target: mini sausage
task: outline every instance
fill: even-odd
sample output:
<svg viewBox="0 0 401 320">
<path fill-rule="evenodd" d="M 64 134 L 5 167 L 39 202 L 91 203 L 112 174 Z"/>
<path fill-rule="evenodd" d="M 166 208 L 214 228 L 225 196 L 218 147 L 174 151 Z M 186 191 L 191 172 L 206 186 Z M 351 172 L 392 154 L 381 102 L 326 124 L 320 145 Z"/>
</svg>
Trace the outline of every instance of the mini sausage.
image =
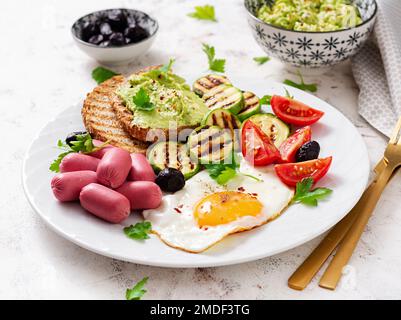
<svg viewBox="0 0 401 320">
<path fill-rule="evenodd" d="M 150 164 L 145 155 L 137 153 L 132 153 L 134 154 L 131 154 L 132 163 L 132 167 L 129 174 L 128 179 L 132 181 L 149 181 L 154 182 L 155 180 L 156 176 L 153 169 Z"/>
<path fill-rule="evenodd" d="M 117 188 L 121 186 L 125 181 L 131 169 L 132 163 L 131 158 L 129 152 L 124 150 L 120 148 L 110 148 L 105 154 L 102 159 L 101 159 L 97 169 L 97 174 L 98 182 L 106 186 L 113 188 Z"/>
<path fill-rule="evenodd" d="M 79 197 L 81 206 L 89 212 L 102 219 L 112 223 L 119 223 L 128 217 L 130 213 L 130 202 L 126 197 L 119 193 L 102 185 L 95 183 L 91 183 L 83 188 Z"/>
<path fill-rule="evenodd" d="M 71 153 L 66 156 L 65 156 L 61 162 L 60 167 L 60 172 L 64 173 L 65 172 L 69 172 L 87 170 L 94 171 L 96 172 L 100 160 L 94 157 L 92 157 L 88 155 L 80 153 Z"/>
<path fill-rule="evenodd" d="M 162 194 L 161 190 L 159 186 L 153 182 L 147 181 L 131 181 L 123 183 L 123 185 L 115 190 L 125 196 L 130 202 L 131 210 L 144 209 L 151 209 L 156 208 L 160 205 L 162 198 Z"/>
<path fill-rule="evenodd" d="M 78 200 L 82 188 L 89 184 L 97 181 L 97 177 L 96 172 L 92 171 L 77 171 L 73 172 L 60 173 L 54 176 L 51 182 L 51 187 L 54 195 L 58 200 L 63 202 L 68 201 L 73 201 Z"/>
<path fill-rule="evenodd" d="M 114 148 L 114 146 L 107 144 L 109 145 L 106 145 L 100 149 L 89 154 L 91 156 L 96 158 L 101 159 L 103 158 L 104 154 L 112 148 Z M 97 147 L 98 147 L 104 144 L 104 142 L 99 140 L 93 139 L 92 141 L 94 146 Z"/>
</svg>

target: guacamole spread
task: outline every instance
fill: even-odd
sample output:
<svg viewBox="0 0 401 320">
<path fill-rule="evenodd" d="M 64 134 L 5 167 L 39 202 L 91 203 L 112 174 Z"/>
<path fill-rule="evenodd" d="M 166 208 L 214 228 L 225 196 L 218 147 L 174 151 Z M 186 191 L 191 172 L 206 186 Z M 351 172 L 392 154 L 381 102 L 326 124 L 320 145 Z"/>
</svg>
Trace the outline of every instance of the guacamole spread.
<svg viewBox="0 0 401 320">
<path fill-rule="evenodd" d="M 276 0 L 272 6 L 264 5 L 259 9 L 257 17 L 265 22 L 279 27 L 291 30 L 315 32 L 340 30 L 353 27 L 362 23 L 361 17 L 357 8 L 346 0 Z"/>
<path fill-rule="evenodd" d="M 117 93 L 127 107 L 133 114 L 132 124 L 145 128 L 161 128 L 165 129 L 173 127 L 190 126 L 194 126 L 199 125 L 203 117 L 208 111 L 208 110 L 201 98 L 191 91 L 189 87 L 182 78 L 170 72 L 164 72 L 160 70 L 152 70 L 144 73 L 132 75 L 126 84 L 118 89 Z M 146 109 L 140 108 L 135 102 L 135 98 L 139 90 L 145 93 L 150 101 L 152 108 Z"/>
</svg>

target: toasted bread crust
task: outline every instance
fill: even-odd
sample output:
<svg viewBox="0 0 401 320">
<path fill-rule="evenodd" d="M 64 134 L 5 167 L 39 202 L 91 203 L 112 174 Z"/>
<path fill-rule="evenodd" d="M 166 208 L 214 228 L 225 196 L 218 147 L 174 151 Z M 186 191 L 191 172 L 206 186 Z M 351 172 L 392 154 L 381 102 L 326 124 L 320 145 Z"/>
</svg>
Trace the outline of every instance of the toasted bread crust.
<svg viewBox="0 0 401 320">
<path fill-rule="evenodd" d="M 155 128 L 143 127 L 136 125 L 132 124 L 133 116 L 134 116 L 130 110 L 126 107 L 122 99 L 118 95 L 113 93 L 111 99 L 113 108 L 120 122 L 126 131 L 135 139 L 145 142 L 155 142 L 159 140 L 169 139 L 169 130 L 164 128 Z M 182 126 L 177 128 L 178 135 L 182 130 L 195 128 L 197 126 Z M 136 73 L 140 73 L 155 69 L 161 66 L 152 66 L 141 70 Z M 118 85 L 122 85 L 125 83 L 123 82 Z"/>
<path fill-rule="evenodd" d="M 125 131 L 123 126 L 119 120 L 112 106 L 112 99 L 116 88 L 124 82 L 124 76 L 117 76 L 105 81 L 88 94 L 84 102 L 81 112 L 84 124 L 87 131 L 91 134 L 93 138 L 105 141 L 109 141 L 112 145 L 123 148 L 132 153 L 146 153 L 148 144 L 133 138 Z"/>
</svg>

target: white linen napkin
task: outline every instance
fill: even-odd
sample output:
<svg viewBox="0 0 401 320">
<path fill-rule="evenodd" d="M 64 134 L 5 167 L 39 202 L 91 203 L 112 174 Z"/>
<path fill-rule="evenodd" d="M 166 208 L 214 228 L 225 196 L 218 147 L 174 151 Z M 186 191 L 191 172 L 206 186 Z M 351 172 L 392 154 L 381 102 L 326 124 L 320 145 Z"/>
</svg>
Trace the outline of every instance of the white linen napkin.
<svg viewBox="0 0 401 320">
<path fill-rule="evenodd" d="M 372 126 L 384 134 L 389 136 L 397 120 L 401 115 L 401 4 L 401 0 L 377 0 L 378 6 L 377 18 L 373 34 L 374 40 L 367 43 L 357 55 L 352 58 L 352 68 L 355 80 L 358 85 L 360 90 L 358 102 L 360 115 L 366 119 Z"/>
</svg>

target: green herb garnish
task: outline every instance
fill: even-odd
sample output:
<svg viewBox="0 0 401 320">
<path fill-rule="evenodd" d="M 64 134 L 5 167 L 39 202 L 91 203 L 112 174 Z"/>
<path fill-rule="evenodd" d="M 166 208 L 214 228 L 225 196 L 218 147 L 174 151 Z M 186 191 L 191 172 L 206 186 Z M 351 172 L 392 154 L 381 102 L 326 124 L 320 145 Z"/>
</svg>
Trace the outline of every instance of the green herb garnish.
<svg viewBox="0 0 401 320">
<path fill-rule="evenodd" d="M 96 67 L 92 72 L 92 78 L 99 84 L 109 79 L 118 74 L 113 71 L 110 70 L 103 67 Z"/>
<path fill-rule="evenodd" d="M 201 20 L 207 20 L 215 22 L 217 22 L 217 20 L 215 16 L 215 11 L 214 6 L 210 5 L 205 5 L 203 6 L 195 6 L 195 11 L 191 13 L 188 14 L 188 16 Z"/>
<path fill-rule="evenodd" d="M 151 101 L 150 103 L 150 98 L 145 89 L 141 87 L 132 99 L 134 104 L 135 104 L 137 109 L 139 110 L 150 111 L 154 109 L 156 107 L 155 106 Z"/>
<path fill-rule="evenodd" d="M 91 137 L 89 133 L 85 134 L 79 135 L 76 136 L 76 141 L 71 141 L 71 146 L 67 144 L 60 140 L 58 140 L 57 146 L 59 149 L 64 151 L 52 162 L 49 168 L 52 171 L 58 173 L 60 170 L 60 165 L 64 157 L 69 154 L 75 152 L 90 153 L 99 148 L 95 148 Z"/>
<path fill-rule="evenodd" d="M 164 65 L 157 70 L 161 70 L 159 71 L 163 72 L 167 73 L 171 71 L 172 65 L 174 64 L 175 60 L 174 58 L 170 58 L 168 63 Z"/>
<path fill-rule="evenodd" d="M 285 96 L 290 99 L 294 99 L 294 96 L 290 94 L 290 92 L 285 88 L 284 88 L 286 93 Z"/>
<path fill-rule="evenodd" d="M 144 286 L 147 282 L 149 278 L 147 277 L 146 277 L 141 280 L 142 281 L 137 282 L 133 288 L 131 289 L 127 289 L 126 292 L 126 300 L 140 300 L 147 291 L 148 290 L 143 289 Z"/>
<path fill-rule="evenodd" d="M 204 165 L 210 176 L 210 177 L 214 179 L 218 184 L 223 185 L 227 184 L 227 182 L 239 174 L 253 179 L 257 181 L 261 182 L 262 180 L 252 175 L 243 173 L 238 170 L 240 166 L 237 159 L 237 155 L 233 152 L 231 159 L 231 163 L 225 164 L 227 163 L 220 163 L 206 164 Z"/>
<path fill-rule="evenodd" d="M 291 203 L 302 203 L 311 206 L 318 206 L 318 200 L 322 200 L 332 193 L 332 190 L 327 188 L 318 188 L 311 190 L 313 183 L 313 178 L 306 178 L 296 184 L 296 190 L 295 195 Z"/>
<path fill-rule="evenodd" d="M 270 59 L 270 57 L 264 56 L 260 57 L 254 57 L 253 60 L 260 65 L 261 65 L 269 61 Z"/>
<path fill-rule="evenodd" d="M 137 240 L 142 240 L 151 238 L 148 235 L 151 230 L 151 223 L 148 221 L 142 221 L 144 222 L 139 222 L 134 225 L 130 225 L 129 227 L 124 227 L 124 232 L 129 238 Z"/>
<path fill-rule="evenodd" d="M 301 82 L 302 83 L 297 83 L 291 80 L 287 79 L 285 79 L 283 83 L 290 86 L 306 91 L 315 92 L 317 91 L 317 85 L 316 83 L 306 84 L 304 81 L 302 74 L 298 71 L 297 73 L 300 78 Z"/>
<path fill-rule="evenodd" d="M 203 50 L 206 54 L 208 59 L 209 67 L 210 70 L 223 73 L 225 70 L 225 64 L 226 60 L 224 59 L 215 59 L 215 48 L 204 43 L 203 46 Z"/>
<path fill-rule="evenodd" d="M 265 95 L 259 100 L 261 106 L 262 105 L 269 105 L 271 100 L 272 96 L 268 95 Z"/>
</svg>

